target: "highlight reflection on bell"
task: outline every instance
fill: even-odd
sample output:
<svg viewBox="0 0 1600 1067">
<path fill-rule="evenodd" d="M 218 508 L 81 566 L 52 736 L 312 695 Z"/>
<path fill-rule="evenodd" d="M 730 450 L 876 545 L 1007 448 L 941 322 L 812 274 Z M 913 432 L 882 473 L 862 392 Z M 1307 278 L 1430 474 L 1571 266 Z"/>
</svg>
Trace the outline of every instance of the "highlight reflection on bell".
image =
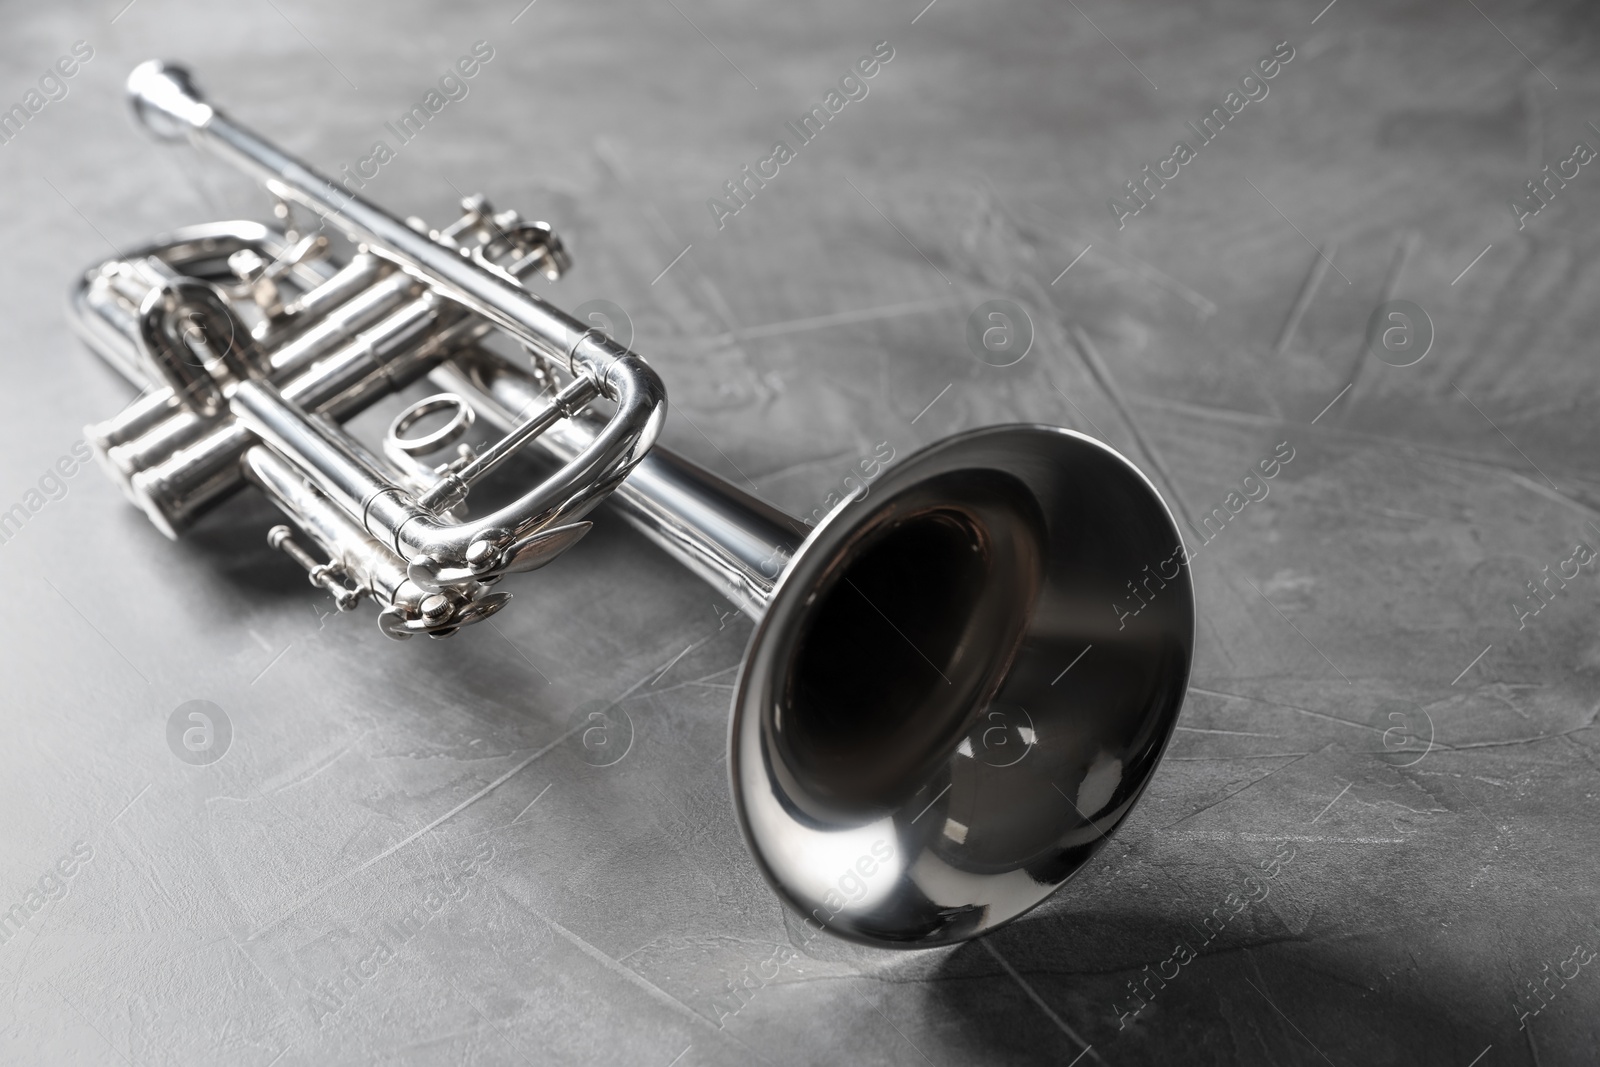
<svg viewBox="0 0 1600 1067">
<path fill-rule="evenodd" d="M 982 713 L 977 724 L 958 748 L 958 753 L 997 767 L 1012 766 L 1027 756 L 1038 738 L 1030 717 L 1023 707 L 992 703 Z"/>
<path fill-rule="evenodd" d="M 559 277 L 570 259 L 551 228 L 467 197 L 460 220 L 438 231 L 405 223 L 301 163 L 203 100 L 185 70 L 152 61 L 128 80 L 136 113 L 158 138 L 187 141 L 234 163 L 358 249 L 342 266 L 326 260 L 330 242 L 243 220 L 188 227 L 85 272 L 70 301 L 82 337 L 146 394 L 87 434 L 106 469 L 161 530 L 174 538 L 236 491 L 253 484 L 286 514 L 320 558 L 279 526 L 268 537 L 346 610 L 373 599 L 387 635 L 443 637 L 492 615 L 511 599 L 498 582 L 550 563 L 592 526 L 583 516 L 602 502 L 756 621 L 734 693 L 728 763 L 738 821 L 759 867 L 782 901 L 833 932 L 875 946 L 938 946 L 979 934 L 1023 914 L 1071 877 L 1118 826 L 1151 780 L 1185 695 L 1195 629 L 1192 585 L 1181 566 L 1136 616 L 1115 610 L 1126 585 L 1181 551 L 1181 537 L 1158 493 L 1130 462 L 1105 445 L 1065 429 L 1025 425 L 971 430 L 892 464 L 875 479 L 870 497 L 841 505 L 812 528 L 653 443 L 666 417 L 665 387 L 639 355 L 525 288 L 523 276 Z M 484 516 L 462 509 L 473 483 L 525 448 L 561 465 L 512 503 Z M 424 376 L 444 390 L 397 417 L 379 456 L 338 424 Z M 633 723 L 600 712 L 579 740 L 589 762 L 614 762 L 628 752 Z M 495 444 L 436 466 L 418 457 L 453 443 L 475 416 L 506 434 Z M 534 355 L 531 365 L 478 342 L 496 329 Z M 416 436 L 416 421 L 449 412 L 445 428 Z M 178 333 L 197 311 L 205 326 L 200 342 Z M 215 353 L 208 338 L 237 338 Z"/>
</svg>

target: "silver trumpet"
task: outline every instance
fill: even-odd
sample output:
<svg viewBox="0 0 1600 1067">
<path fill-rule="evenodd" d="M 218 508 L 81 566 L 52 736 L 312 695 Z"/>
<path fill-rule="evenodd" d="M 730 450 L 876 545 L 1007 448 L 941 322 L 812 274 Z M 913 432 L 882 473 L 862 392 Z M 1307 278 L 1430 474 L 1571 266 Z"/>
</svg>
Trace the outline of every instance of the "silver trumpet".
<svg viewBox="0 0 1600 1067">
<path fill-rule="evenodd" d="M 82 338 L 144 392 L 117 416 L 86 431 L 100 461 L 161 531 L 174 538 L 248 482 L 263 491 L 292 521 L 268 536 L 346 611 L 370 597 L 387 636 L 446 636 L 503 608 L 502 576 L 546 565 L 591 528 L 584 516 L 601 501 L 755 620 L 732 705 L 728 760 L 737 819 L 759 867 L 779 897 L 817 927 L 871 946 L 926 947 L 966 940 L 1030 910 L 1074 874 L 1126 817 L 1152 777 L 1182 706 L 1192 656 L 1195 603 L 1178 530 L 1157 491 L 1124 456 L 1069 429 L 1032 425 L 989 427 L 946 439 L 886 469 L 868 499 L 853 496 L 810 527 L 654 443 L 667 412 L 663 383 L 637 354 L 522 287 L 533 271 L 555 280 L 570 262 L 552 228 L 470 198 L 445 230 L 398 219 L 301 163 L 205 102 L 184 69 L 147 61 L 127 81 L 135 114 L 161 140 L 189 140 L 255 176 L 278 200 L 275 226 L 237 220 L 185 228 L 85 272 L 72 292 L 69 311 Z M 466 510 L 473 486 L 529 445 L 556 462 L 518 499 L 478 516 Z M 339 423 L 425 377 L 442 390 L 403 409 L 376 452 L 344 431 Z M 477 417 L 504 434 L 478 450 L 461 440 Z M 355 250 L 339 265 L 324 231 L 346 235 Z M 1113 607 L 1131 588 L 1145 605 L 1135 618 Z M 295 230 L 294 208 L 322 220 L 316 233 Z M 509 337 L 528 358 L 504 356 L 491 343 Z"/>
</svg>

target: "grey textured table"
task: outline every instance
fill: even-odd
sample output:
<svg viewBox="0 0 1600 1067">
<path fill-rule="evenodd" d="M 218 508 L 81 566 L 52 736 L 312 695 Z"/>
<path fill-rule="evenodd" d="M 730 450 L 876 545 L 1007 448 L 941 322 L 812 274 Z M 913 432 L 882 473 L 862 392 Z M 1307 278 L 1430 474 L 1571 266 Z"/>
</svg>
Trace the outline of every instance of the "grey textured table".
<svg viewBox="0 0 1600 1067">
<path fill-rule="evenodd" d="M 1011 4 L 743 5 L 706 2 L 317 5 L 291 0 L 223 6 L 116 0 L 8 12 L 0 104 L 17 103 L 78 40 L 94 53 L 0 150 L 6 200 L 0 294 L 7 339 L 0 409 L 0 507 L 29 510 L 0 551 L 6 590 L 0 909 L 22 908 L 0 946 L 0 1062 L 161 1064 L 1274 1063 L 1504 1065 L 1594 1062 L 1600 1037 L 1596 569 L 1574 546 L 1600 546 L 1594 343 L 1599 172 L 1572 159 L 1574 141 L 1600 147 L 1595 11 L 1579 3 Z M 183 60 L 233 113 L 327 170 L 359 165 L 393 122 L 480 39 L 493 59 L 368 185 L 373 199 L 441 223 L 470 191 L 554 222 L 580 264 L 556 298 L 616 302 L 672 391 L 667 443 L 798 514 L 809 514 L 883 441 L 899 455 L 962 428 L 1019 419 L 1059 423 L 1103 437 L 1142 466 L 1175 504 L 1195 545 L 1201 630 L 1189 704 L 1167 758 L 1134 818 L 1069 887 L 1015 926 L 958 949 L 895 955 L 804 937 L 745 858 L 725 794 L 725 707 L 749 624 L 614 520 L 549 569 L 516 582 L 507 612 L 447 642 L 387 642 L 365 612 L 338 617 L 262 539 L 272 510 L 243 497 L 182 543 L 168 543 L 92 468 L 51 482 L 52 465 L 130 392 L 69 336 L 60 301 L 76 270 L 161 228 L 264 209 L 243 179 L 137 132 L 119 96 L 128 69 L 152 55 Z M 894 57 L 734 215 L 706 206 L 881 40 Z M 991 298 L 1024 308 L 1034 336 L 1026 357 L 1002 368 L 968 350 L 968 315 Z M 220 761 L 191 767 L 168 749 L 167 719 L 187 700 L 214 701 L 233 731 Z M 1368 345 L 1368 319 L 1388 300 L 1410 300 L 1418 361 Z M 1282 41 L 1293 56 L 1231 106 L 1226 97 Z M 1190 129 L 1220 106 L 1227 126 L 1209 141 Z M 1550 165 L 1544 205 L 1525 190 Z M 1244 481 L 1277 452 L 1276 477 Z"/>
</svg>

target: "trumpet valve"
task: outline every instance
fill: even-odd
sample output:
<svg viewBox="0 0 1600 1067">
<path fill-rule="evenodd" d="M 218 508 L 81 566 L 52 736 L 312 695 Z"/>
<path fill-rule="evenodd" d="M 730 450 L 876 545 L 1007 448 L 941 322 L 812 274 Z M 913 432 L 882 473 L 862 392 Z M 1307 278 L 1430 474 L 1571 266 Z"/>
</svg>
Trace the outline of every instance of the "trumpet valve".
<svg viewBox="0 0 1600 1067">
<path fill-rule="evenodd" d="M 571 259 L 563 243 L 549 224 L 541 221 L 521 221 L 515 212 L 508 211 L 496 217 L 495 236 L 504 239 L 514 257 L 502 265 L 511 274 L 520 278 L 528 271 L 536 270 L 552 281 L 558 280 L 571 266 Z M 484 248 L 494 248 L 492 242 L 485 242 Z"/>
<path fill-rule="evenodd" d="M 547 222 L 524 220 L 514 209 L 497 212 L 483 195 L 477 194 L 461 200 L 463 216 L 441 231 L 426 231 L 431 238 L 511 280 L 519 282 L 528 272 L 536 270 L 552 281 L 558 280 L 571 266 L 571 258 L 563 243 Z M 413 228 L 422 228 L 408 219 Z"/>
</svg>

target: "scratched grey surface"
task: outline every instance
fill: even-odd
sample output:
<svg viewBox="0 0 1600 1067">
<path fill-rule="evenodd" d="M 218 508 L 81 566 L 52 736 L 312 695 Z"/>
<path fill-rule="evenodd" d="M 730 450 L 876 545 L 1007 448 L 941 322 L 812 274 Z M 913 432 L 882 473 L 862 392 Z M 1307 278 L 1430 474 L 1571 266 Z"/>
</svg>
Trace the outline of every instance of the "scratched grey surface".
<svg viewBox="0 0 1600 1067">
<path fill-rule="evenodd" d="M 327 170 L 351 162 L 475 40 L 489 40 L 495 58 L 367 190 L 391 209 L 446 220 L 459 188 L 553 221 L 579 259 L 559 299 L 616 301 L 672 390 L 667 442 L 798 514 L 810 513 L 880 441 L 901 455 L 963 427 L 1033 419 L 1093 432 L 1130 454 L 1194 525 L 1283 441 L 1295 457 L 1197 556 L 1200 644 L 1183 724 L 1141 808 L 1076 882 L 1021 922 L 974 946 L 902 955 L 812 941 L 774 973 L 774 952 L 803 943 L 744 855 L 724 792 L 725 705 L 749 625 L 638 537 L 610 521 L 550 569 L 516 583 L 510 610 L 449 642 L 388 643 L 364 613 L 337 617 L 262 540 L 270 509 L 242 498 L 181 544 L 166 543 L 94 469 L 77 474 L 0 549 L 6 743 L 0 758 L 0 910 L 22 905 L 27 926 L 0 946 L 0 1060 L 7 1063 L 276 1064 L 1150 1063 L 1541 1064 L 1593 1062 L 1600 1034 L 1597 902 L 1597 564 L 1586 566 L 1535 615 L 1524 584 L 1599 541 L 1595 347 L 1600 172 L 1587 165 L 1519 233 L 1510 198 L 1579 139 L 1598 146 L 1597 14 L 1579 4 L 1057 4 L 960 1 L 750 6 L 715 2 L 320 5 L 288 0 L 229 6 L 117 1 L 6 12 L 0 96 L 7 107 L 80 38 L 95 56 L 0 154 L 5 186 L 0 507 L 9 507 L 130 391 L 68 336 L 60 301 L 73 272 L 160 228 L 263 209 L 243 179 L 134 130 L 118 86 L 139 59 L 180 58 L 235 115 Z M 869 88 L 719 232 L 705 202 L 880 39 L 896 50 Z M 1107 204 L 1284 39 L 1296 55 L 1217 138 L 1120 231 Z M 1425 359 L 1398 369 L 1366 351 L 1367 317 L 1391 297 L 1426 308 L 1437 334 Z M 1000 369 L 967 350 L 966 316 L 985 299 L 1016 301 L 1036 331 L 1027 357 Z M 218 763 L 190 767 L 168 750 L 167 717 L 196 698 L 224 708 L 234 736 Z M 1290 857 L 1241 913 L 1225 902 L 1277 855 Z M 622 699 L 606 736 L 586 734 L 587 711 Z"/>
</svg>

